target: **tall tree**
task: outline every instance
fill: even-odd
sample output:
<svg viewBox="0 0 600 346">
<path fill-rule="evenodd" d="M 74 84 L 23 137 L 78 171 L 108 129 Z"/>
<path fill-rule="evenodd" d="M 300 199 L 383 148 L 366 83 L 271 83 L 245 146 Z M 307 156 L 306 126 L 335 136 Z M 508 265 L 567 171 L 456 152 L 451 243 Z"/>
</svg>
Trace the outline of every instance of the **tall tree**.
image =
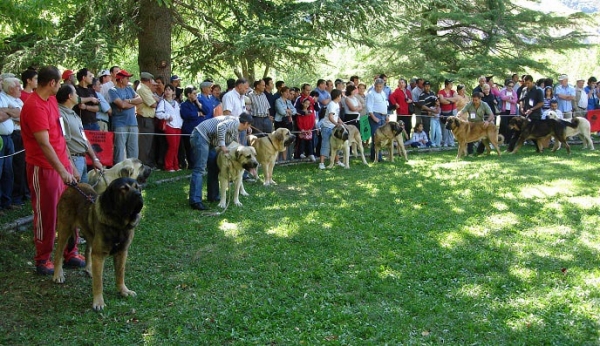
<svg viewBox="0 0 600 346">
<path fill-rule="evenodd" d="M 550 72 L 542 54 L 548 49 L 560 51 L 584 46 L 583 41 L 586 35 L 578 29 L 589 18 L 582 13 L 565 16 L 544 13 L 523 7 L 511 1 L 495 0 L 450 0 L 444 1 L 425 0 L 417 2 L 399 3 L 396 29 L 387 34 L 387 39 L 380 43 L 383 52 L 373 61 L 372 68 L 406 76 L 420 75 L 439 82 L 446 77 L 461 78 L 468 81 L 482 74 L 506 75 L 527 68 L 543 72 Z"/>
</svg>

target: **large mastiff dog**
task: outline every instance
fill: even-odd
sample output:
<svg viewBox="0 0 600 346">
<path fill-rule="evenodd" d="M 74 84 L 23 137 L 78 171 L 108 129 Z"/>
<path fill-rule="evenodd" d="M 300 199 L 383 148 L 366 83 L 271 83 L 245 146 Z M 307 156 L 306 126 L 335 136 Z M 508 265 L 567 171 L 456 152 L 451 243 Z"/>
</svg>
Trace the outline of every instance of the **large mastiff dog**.
<svg viewBox="0 0 600 346">
<path fill-rule="evenodd" d="M 296 137 L 287 128 L 280 128 L 264 137 L 248 136 L 248 142 L 256 151 L 256 158 L 263 168 L 265 177 L 264 182 L 265 186 L 271 185 L 276 185 L 276 183 L 273 179 L 273 171 L 278 154 L 283 151 L 295 141 Z"/>
<path fill-rule="evenodd" d="M 227 199 L 226 194 L 229 187 L 229 182 L 233 181 L 234 185 L 233 196 L 233 201 L 236 206 L 242 206 L 239 200 L 239 195 L 249 196 L 244 188 L 242 180 L 244 170 L 248 170 L 252 175 L 256 176 L 256 169 L 259 163 L 256 158 L 256 151 L 254 147 L 240 145 L 236 142 L 232 142 L 227 148 L 228 154 L 218 149 L 217 163 L 219 170 L 218 179 L 219 177 L 220 195 L 221 197 L 219 207 L 225 208 Z"/>
<path fill-rule="evenodd" d="M 487 128 L 483 122 L 471 122 L 462 119 L 456 116 L 449 116 L 446 121 L 446 129 L 451 130 L 455 138 L 459 144 L 457 156 L 457 159 L 467 155 L 467 144 L 473 142 L 481 140 L 485 146 L 487 154 L 488 156 L 491 152 L 490 143 L 493 145 L 499 157 L 501 154 L 498 142 L 498 138 L 497 127 L 492 123 L 488 123 Z"/>
<path fill-rule="evenodd" d="M 565 123 L 555 119 L 535 120 L 530 120 L 522 116 L 513 117 L 509 122 L 509 127 L 516 131 L 520 131 L 520 135 L 514 149 L 510 154 L 516 154 L 526 140 L 531 139 L 536 140 L 538 152 L 543 152 L 543 143 L 553 137 L 556 139 L 552 150 L 554 153 L 559 147 L 559 142 L 563 144 L 570 155 L 570 147 L 566 141 L 566 132 L 565 127 L 569 127 L 576 128 L 578 124 L 565 121 Z"/>
<path fill-rule="evenodd" d="M 57 283 L 64 283 L 65 279 L 63 269 L 63 252 L 68 240 L 79 228 L 82 236 L 87 240 L 86 254 L 86 272 L 92 276 L 93 296 L 93 309 L 97 311 L 102 310 L 105 306 L 103 295 L 103 276 L 104 262 L 109 255 L 114 256 L 114 263 L 117 289 L 122 296 L 136 296 L 135 292 L 128 289 L 124 283 L 125 268 L 129 247 L 133 239 L 135 229 L 141 218 L 140 212 L 143 207 L 143 200 L 140 185 L 134 180 L 130 178 L 119 178 L 112 181 L 104 193 L 98 196 L 90 185 L 81 183 L 74 187 L 69 187 L 60 198 L 58 205 L 58 220 L 57 224 L 58 242 L 55 250 L 54 259 L 55 272 L 52 280 Z"/>
<path fill-rule="evenodd" d="M 581 138 L 583 144 L 582 148 L 586 149 L 595 150 L 593 142 L 591 138 L 591 124 L 586 118 L 582 117 L 574 117 L 570 123 L 577 126 L 574 128 L 566 124 L 569 121 L 561 120 L 565 126 L 565 133 L 566 137 L 573 137 L 577 135 Z M 557 114 L 553 111 L 548 111 L 548 118 L 556 120 L 559 120 Z M 560 141 L 558 150 L 560 148 Z"/>
<path fill-rule="evenodd" d="M 125 159 L 109 169 L 105 169 L 102 173 L 95 170 L 90 170 L 88 173 L 88 183 L 92 186 L 98 194 L 104 192 L 108 185 L 114 180 L 121 177 L 127 177 L 136 179 L 139 184 L 145 184 L 152 171 L 150 167 L 144 165 L 140 159 Z"/>
<path fill-rule="evenodd" d="M 388 147 L 389 152 L 390 162 L 394 162 L 394 157 L 393 152 L 394 142 L 397 142 L 398 152 L 403 156 L 406 161 L 408 161 L 407 153 L 404 145 L 403 134 L 404 127 L 401 125 L 405 124 L 401 121 L 397 122 L 390 121 L 376 130 L 374 138 L 375 152 L 375 159 L 373 163 L 377 163 L 378 161 L 379 153 L 383 147 Z"/>
<path fill-rule="evenodd" d="M 363 162 L 366 166 L 368 164 L 365 158 L 360 132 L 356 126 L 344 124 L 345 125 L 337 126 L 333 129 L 330 141 L 330 163 L 328 168 L 333 168 L 335 155 L 340 150 L 344 150 L 344 162 L 345 168 L 349 168 L 349 151 L 351 147 L 355 157 L 359 151 Z"/>
</svg>

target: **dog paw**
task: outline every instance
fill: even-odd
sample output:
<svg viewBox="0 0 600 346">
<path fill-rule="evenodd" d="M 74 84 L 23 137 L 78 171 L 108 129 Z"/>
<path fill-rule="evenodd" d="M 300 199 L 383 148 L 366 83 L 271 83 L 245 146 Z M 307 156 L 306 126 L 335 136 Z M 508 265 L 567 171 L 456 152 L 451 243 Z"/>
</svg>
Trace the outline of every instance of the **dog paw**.
<svg viewBox="0 0 600 346">
<path fill-rule="evenodd" d="M 121 296 L 126 297 L 133 297 L 137 296 L 136 292 L 128 289 L 126 288 L 125 288 L 121 290 L 120 291 Z"/>
<path fill-rule="evenodd" d="M 243 204 L 239 201 L 234 201 L 234 204 L 239 207 L 243 206 Z"/>
<path fill-rule="evenodd" d="M 63 273 L 56 270 L 53 276 L 53 282 L 60 284 L 64 283 L 65 282 L 65 278 Z"/>
<path fill-rule="evenodd" d="M 270 184 L 273 185 L 277 185 L 277 183 L 275 181 L 271 180 Z"/>
<path fill-rule="evenodd" d="M 344 166 L 345 169 L 350 169 L 350 167 L 348 166 Z"/>
<path fill-rule="evenodd" d="M 242 191 L 241 190 L 240 195 L 245 196 L 249 196 L 249 195 L 246 191 Z"/>
<path fill-rule="evenodd" d="M 102 311 L 106 306 L 106 304 L 104 302 L 103 297 L 101 297 L 97 299 L 94 299 L 93 304 L 93 310 L 99 312 L 97 311 Z"/>
<path fill-rule="evenodd" d="M 220 203 L 219 202 L 218 207 L 223 208 L 227 207 L 226 206 L 226 202 L 222 199 Z"/>
</svg>

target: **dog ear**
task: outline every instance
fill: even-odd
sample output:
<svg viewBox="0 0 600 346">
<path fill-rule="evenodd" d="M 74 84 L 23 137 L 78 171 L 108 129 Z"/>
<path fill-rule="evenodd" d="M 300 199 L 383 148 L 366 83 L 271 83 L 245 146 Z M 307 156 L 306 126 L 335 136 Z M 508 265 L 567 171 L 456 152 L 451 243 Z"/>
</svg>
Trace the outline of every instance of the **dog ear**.
<svg viewBox="0 0 600 346">
<path fill-rule="evenodd" d="M 130 166 L 125 166 L 127 167 L 123 167 L 119 172 L 119 177 L 129 177 L 133 176 L 134 172 L 134 168 Z"/>
<path fill-rule="evenodd" d="M 274 131 L 274 138 L 279 141 L 284 141 L 284 135 L 281 133 L 284 131 Z"/>
</svg>

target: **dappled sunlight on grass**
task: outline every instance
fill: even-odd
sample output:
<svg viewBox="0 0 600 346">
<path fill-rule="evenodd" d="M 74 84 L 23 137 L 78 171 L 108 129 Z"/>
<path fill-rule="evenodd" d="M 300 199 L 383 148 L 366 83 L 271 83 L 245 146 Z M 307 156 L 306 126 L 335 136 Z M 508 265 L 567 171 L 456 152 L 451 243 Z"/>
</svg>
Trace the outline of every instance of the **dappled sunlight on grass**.
<svg viewBox="0 0 600 346">
<path fill-rule="evenodd" d="M 458 232 L 446 232 L 448 233 L 443 233 L 439 235 L 439 243 L 442 247 L 451 249 L 454 248 L 460 247 L 465 245 L 465 241 L 464 236 L 462 233 Z"/>
<path fill-rule="evenodd" d="M 579 208 L 584 209 L 589 209 L 596 208 L 600 207 L 600 197 L 582 196 L 574 196 L 569 198 L 569 202 L 575 205 Z"/>
<path fill-rule="evenodd" d="M 243 232 L 241 232 L 239 224 L 226 221 L 227 220 L 222 220 L 219 226 L 219 230 L 222 231 L 224 236 L 230 238 L 234 239 L 237 243 L 239 243 L 243 241 L 242 236 Z"/>
<path fill-rule="evenodd" d="M 522 198 L 529 199 L 543 199 L 560 195 L 571 196 L 577 193 L 577 189 L 576 188 L 571 180 L 562 179 L 558 179 L 553 181 L 542 184 L 532 185 L 521 188 L 520 194 Z"/>
<path fill-rule="evenodd" d="M 280 220 L 277 226 L 266 230 L 266 233 L 272 235 L 283 238 L 287 238 L 296 234 L 298 230 L 298 226 L 296 222 L 287 217 Z"/>
<path fill-rule="evenodd" d="M 529 282 L 537 277 L 537 273 L 535 270 L 528 268 L 523 267 L 520 265 L 514 265 L 509 268 L 509 273 L 524 282 Z"/>
<path fill-rule="evenodd" d="M 508 228 L 518 224 L 519 223 L 518 216 L 511 212 L 507 212 L 503 213 L 499 213 L 488 216 L 486 222 L 498 228 Z"/>
<path fill-rule="evenodd" d="M 382 279 L 399 279 L 402 275 L 402 273 L 387 266 L 381 265 L 378 270 L 378 274 L 376 275 Z"/>
<path fill-rule="evenodd" d="M 460 296 L 467 297 L 473 299 L 478 299 L 483 298 L 489 294 L 484 286 L 479 284 L 465 284 L 460 287 L 460 288 L 456 294 Z"/>
</svg>

